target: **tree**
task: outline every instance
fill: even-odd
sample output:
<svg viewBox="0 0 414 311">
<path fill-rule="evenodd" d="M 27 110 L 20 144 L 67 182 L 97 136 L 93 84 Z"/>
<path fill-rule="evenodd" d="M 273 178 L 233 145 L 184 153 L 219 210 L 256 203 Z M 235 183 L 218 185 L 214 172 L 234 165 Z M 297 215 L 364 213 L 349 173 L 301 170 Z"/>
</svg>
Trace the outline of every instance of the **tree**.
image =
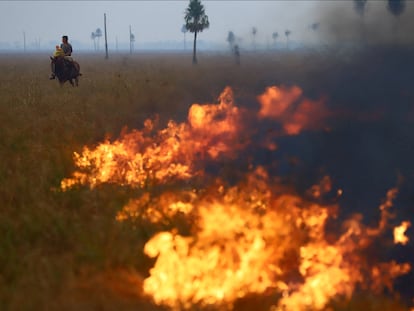
<svg viewBox="0 0 414 311">
<path fill-rule="evenodd" d="M 358 15 L 360 15 L 362 17 L 364 16 L 367 0 L 354 0 L 354 8 Z"/>
<path fill-rule="evenodd" d="M 184 18 L 186 27 L 190 32 L 194 33 L 193 54 L 193 64 L 197 64 L 196 49 L 196 44 L 197 36 L 198 32 L 201 32 L 209 27 L 209 22 L 208 17 L 205 13 L 205 9 L 200 0 L 190 0 L 189 5 L 186 10 Z"/>
<path fill-rule="evenodd" d="M 291 33 L 291 31 L 290 30 L 286 30 L 285 33 L 285 34 L 287 41 L 287 46 L 288 48 L 289 40 L 289 36 Z"/>
<path fill-rule="evenodd" d="M 312 23 L 309 27 L 309 28 L 314 34 L 316 34 L 319 29 L 320 25 L 320 23 L 319 22 L 316 22 Z"/>
<path fill-rule="evenodd" d="M 251 34 L 252 32 L 253 40 L 253 46 L 255 50 L 256 47 L 256 42 L 255 40 L 257 32 L 257 28 L 256 27 L 252 27 Z"/>
<path fill-rule="evenodd" d="M 186 34 L 188 31 L 188 30 L 185 24 L 183 24 L 181 28 L 181 32 L 183 33 L 184 37 L 184 51 L 186 48 Z"/>
<path fill-rule="evenodd" d="M 97 45 L 97 50 L 99 50 L 99 46 L 100 38 L 102 35 L 102 30 L 99 28 L 97 28 L 95 32 L 95 35 L 98 40 Z"/>
<path fill-rule="evenodd" d="M 96 52 L 97 47 L 96 49 L 96 36 L 95 32 L 92 32 L 91 35 L 91 39 L 93 40 L 94 44 L 94 49 Z"/>
<path fill-rule="evenodd" d="M 279 35 L 278 36 L 278 32 L 273 32 L 272 35 L 272 39 L 274 40 L 274 44 L 276 47 L 276 41 Z"/>
<path fill-rule="evenodd" d="M 354 0 L 354 8 L 359 16 L 361 17 L 361 27 L 362 33 L 361 31 L 362 36 L 362 40 L 364 43 L 365 39 L 365 32 L 364 17 L 367 0 Z"/>
<path fill-rule="evenodd" d="M 231 51 L 233 49 L 234 45 L 236 39 L 234 33 L 231 31 L 229 31 L 228 34 L 226 41 L 229 43 Z"/>
<path fill-rule="evenodd" d="M 388 5 L 387 7 L 390 12 L 397 17 L 402 14 L 405 8 L 405 0 L 388 0 Z"/>
<path fill-rule="evenodd" d="M 397 40 L 398 34 L 398 17 L 402 14 L 405 9 L 405 0 L 388 0 L 388 4 L 387 7 L 390 12 L 396 17 L 396 21 L 395 19 L 393 26 L 394 39 Z"/>
</svg>

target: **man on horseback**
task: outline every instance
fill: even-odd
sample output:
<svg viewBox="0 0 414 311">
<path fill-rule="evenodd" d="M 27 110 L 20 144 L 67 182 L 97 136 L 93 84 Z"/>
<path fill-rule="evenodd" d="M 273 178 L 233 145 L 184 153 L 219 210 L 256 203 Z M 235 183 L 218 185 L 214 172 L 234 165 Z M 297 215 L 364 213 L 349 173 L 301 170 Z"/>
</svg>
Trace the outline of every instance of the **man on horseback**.
<svg viewBox="0 0 414 311">
<path fill-rule="evenodd" d="M 71 55 L 73 51 L 72 46 L 68 41 L 68 36 L 64 35 L 63 37 L 62 35 L 62 42 L 60 46 L 56 46 L 56 50 L 54 53 L 54 57 L 58 57 L 63 56 L 66 62 L 71 66 L 73 66 L 73 59 Z M 51 65 L 51 70 L 52 72 L 49 78 L 50 80 L 55 79 L 55 67 L 53 62 Z"/>
<path fill-rule="evenodd" d="M 69 58 L 72 62 L 73 60 L 71 56 L 71 55 L 73 51 L 72 46 L 68 41 L 68 36 L 64 35 L 63 37 L 62 35 L 62 44 L 60 46 L 64 52 L 66 57 L 65 58 L 69 60 Z"/>
</svg>

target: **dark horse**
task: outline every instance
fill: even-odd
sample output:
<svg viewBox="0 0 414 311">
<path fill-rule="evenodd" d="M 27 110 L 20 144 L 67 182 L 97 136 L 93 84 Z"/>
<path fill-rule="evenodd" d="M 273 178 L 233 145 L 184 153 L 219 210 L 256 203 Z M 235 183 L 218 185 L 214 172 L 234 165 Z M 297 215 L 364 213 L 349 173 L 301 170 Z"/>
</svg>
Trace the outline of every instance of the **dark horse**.
<svg viewBox="0 0 414 311">
<path fill-rule="evenodd" d="M 63 57 L 61 56 L 57 56 L 59 57 L 50 57 L 51 59 L 52 66 L 54 66 L 55 70 L 55 74 L 60 84 L 61 85 L 62 85 L 67 81 L 69 81 L 72 86 L 78 86 L 78 77 L 81 76 L 80 69 L 80 67 L 78 63 L 74 61 L 71 62 L 67 60 Z M 73 79 L 75 81 L 75 85 L 73 81 Z"/>
</svg>

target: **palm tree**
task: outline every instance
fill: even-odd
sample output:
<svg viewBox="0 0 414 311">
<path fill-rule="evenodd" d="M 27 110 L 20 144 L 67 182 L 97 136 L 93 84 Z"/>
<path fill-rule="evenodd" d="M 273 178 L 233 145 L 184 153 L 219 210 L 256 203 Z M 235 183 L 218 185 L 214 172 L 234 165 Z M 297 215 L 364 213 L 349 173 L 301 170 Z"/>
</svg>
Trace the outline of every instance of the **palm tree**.
<svg viewBox="0 0 414 311">
<path fill-rule="evenodd" d="M 354 0 L 354 7 L 358 15 L 360 15 L 361 19 L 362 38 L 362 41 L 365 41 L 365 32 L 364 17 L 367 0 Z"/>
<path fill-rule="evenodd" d="M 287 46 L 288 48 L 289 40 L 289 36 L 291 33 L 291 31 L 290 30 L 286 30 L 285 33 L 285 35 L 287 39 Z"/>
<path fill-rule="evenodd" d="M 362 17 L 364 16 L 366 3 L 367 3 L 367 0 L 354 0 L 354 6 L 356 13 Z"/>
<path fill-rule="evenodd" d="M 102 30 L 99 28 L 97 28 L 95 32 L 95 36 L 98 38 L 97 49 L 98 50 L 99 50 L 99 46 L 100 38 L 102 35 Z"/>
<path fill-rule="evenodd" d="M 229 43 L 230 47 L 231 51 L 232 50 L 235 42 L 235 38 L 236 40 L 234 33 L 231 31 L 229 31 L 228 34 L 226 41 Z"/>
<path fill-rule="evenodd" d="M 188 30 L 185 24 L 183 24 L 181 30 L 182 34 L 183 32 L 184 38 L 184 51 L 186 48 L 186 34 L 188 31 Z"/>
<path fill-rule="evenodd" d="M 388 9 L 391 13 L 397 17 L 404 11 L 405 7 L 405 0 L 388 0 Z"/>
<path fill-rule="evenodd" d="M 387 7 L 390 12 L 396 17 L 396 22 L 395 20 L 393 27 L 393 31 L 395 36 L 395 40 L 397 38 L 398 28 L 398 17 L 402 14 L 405 9 L 405 0 L 388 0 L 388 4 Z"/>
<path fill-rule="evenodd" d="M 253 46 L 255 50 L 256 48 L 256 44 L 255 40 L 257 32 L 257 28 L 256 27 L 252 27 L 251 34 L 252 32 L 253 40 Z"/>
<path fill-rule="evenodd" d="M 190 0 L 189 5 L 186 10 L 184 20 L 185 18 L 185 26 L 190 32 L 194 33 L 193 56 L 193 64 L 197 64 L 196 47 L 197 33 L 200 32 L 209 27 L 209 22 L 208 17 L 205 13 L 205 9 L 200 0 Z"/>
<path fill-rule="evenodd" d="M 320 25 L 320 23 L 319 22 L 316 22 L 312 23 L 310 26 L 309 24 L 309 28 L 312 32 L 313 31 L 314 34 L 316 34 L 319 29 Z"/>
<path fill-rule="evenodd" d="M 94 51 L 96 51 L 96 36 L 95 32 L 92 32 L 91 35 L 91 40 L 93 40 L 94 46 Z"/>
<path fill-rule="evenodd" d="M 278 37 L 278 32 L 273 32 L 272 35 L 272 39 L 274 40 L 274 44 L 276 47 L 276 41 Z"/>
</svg>

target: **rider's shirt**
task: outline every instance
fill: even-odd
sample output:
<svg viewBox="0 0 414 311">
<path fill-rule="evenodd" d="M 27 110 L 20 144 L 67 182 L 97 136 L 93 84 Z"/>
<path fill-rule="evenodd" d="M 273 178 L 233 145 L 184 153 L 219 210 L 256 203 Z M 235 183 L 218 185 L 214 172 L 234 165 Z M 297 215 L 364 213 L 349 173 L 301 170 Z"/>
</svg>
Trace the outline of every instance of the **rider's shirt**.
<svg viewBox="0 0 414 311">
<path fill-rule="evenodd" d="M 71 56 L 72 50 L 73 52 L 72 47 L 70 43 L 65 43 L 67 44 L 62 43 L 60 47 L 61 47 L 63 51 L 66 56 Z"/>
</svg>

